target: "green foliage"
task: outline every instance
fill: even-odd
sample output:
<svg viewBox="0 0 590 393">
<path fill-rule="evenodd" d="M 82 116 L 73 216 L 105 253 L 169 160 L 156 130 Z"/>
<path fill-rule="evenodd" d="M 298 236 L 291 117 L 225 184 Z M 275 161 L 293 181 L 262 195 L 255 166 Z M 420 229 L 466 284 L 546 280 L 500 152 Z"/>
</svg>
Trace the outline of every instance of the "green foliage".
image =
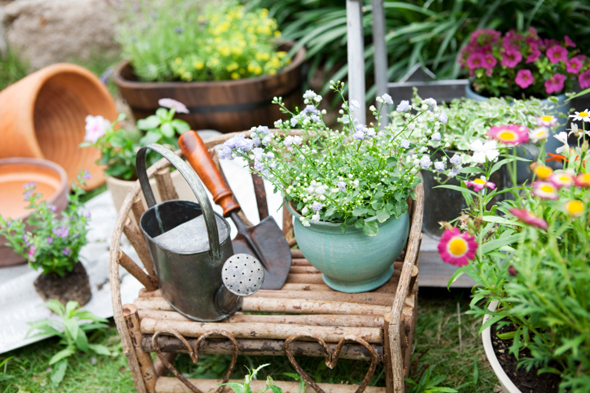
<svg viewBox="0 0 590 393">
<path fill-rule="evenodd" d="M 81 188 L 90 177 L 90 173 L 82 170 L 78 177 L 78 184 L 72 184 L 73 194 L 68 194 L 69 203 L 65 210 L 58 215 L 55 206 L 48 205 L 46 201 L 40 201 L 42 195 L 35 192 L 37 184 L 33 182 L 24 184 L 24 200 L 30 203 L 26 208 L 32 210 L 27 218 L 14 220 L 4 218 L 0 215 L 0 234 L 6 238 L 10 247 L 17 253 L 27 259 L 30 266 L 37 270 L 41 267 L 43 274 L 55 273 L 63 277 L 65 273 L 71 271 L 78 260 L 80 250 L 86 243 L 87 226 L 90 218 L 90 213 L 84 210 L 80 198 L 86 192 Z"/>
<path fill-rule="evenodd" d="M 431 376 L 433 367 L 428 367 L 423 373 L 421 377 L 417 382 L 409 378 L 406 378 L 406 382 L 408 382 L 408 393 L 457 393 L 458 391 L 451 388 L 438 386 L 445 381 L 446 377 L 445 375 L 441 375 Z"/>
<path fill-rule="evenodd" d="M 453 79 L 459 75 L 459 65 L 456 60 L 461 48 L 466 42 L 470 34 L 478 28 L 493 28 L 503 31 L 511 29 L 526 31 L 529 26 L 535 26 L 542 36 L 561 40 L 564 35 L 569 35 L 583 50 L 590 47 L 590 26 L 589 22 L 590 8 L 586 1 L 534 0 L 413 0 L 408 2 L 384 0 L 388 60 L 388 77 L 390 81 L 397 81 L 416 64 L 428 67 L 441 79 Z M 271 16 L 276 18 L 285 38 L 297 41 L 298 45 L 305 45 L 308 49 L 308 57 L 311 62 L 309 78 L 313 78 L 318 67 L 324 66 L 326 78 L 342 79 L 347 75 L 346 24 L 346 2 L 334 0 L 309 0 L 305 1 L 291 0 L 256 0 L 247 2 L 248 6 L 268 8 Z M 373 59 L 371 1 L 364 0 L 363 15 L 363 32 L 366 44 L 364 54 L 367 78 L 373 74 Z M 374 86 L 369 89 L 368 100 L 375 96 Z"/>
<path fill-rule="evenodd" d="M 68 358 L 74 354 L 79 350 L 83 352 L 93 351 L 97 354 L 110 356 L 111 352 L 103 345 L 89 343 L 86 332 L 98 329 L 103 329 L 108 327 L 106 319 L 101 318 L 96 316 L 90 312 L 80 309 L 78 303 L 74 301 L 69 301 L 65 307 L 57 300 L 51 299 L 45 305 L 62 319 L 61 321 L 47 320 L 29 323 L 30 327 L 27 336 L 33 331 L 39 330 L 40 332 L 30 337 L 41 337 L 58 336 L 61 344 L 67 347 L 59 351 L 49 360 L 48 365 L 53 366 L 54 368 L 50 378 L 54 385 L 59 385 L 65 376 L 68 365 Z"/>
<path fill-rule="evenodd" d="M 133 5 L 119 24 L 117 38 L 122 46 L 124 55 L 130 59 L 135 73 L 143 81 L 203 81 L 237 79 L 275 74 L 290 61 L 285 51 L 277 51 L 277 37 L 281 36 L 274 19 L 268 17 L 268 11 L 264 9 L 246 11 L 233 0 L 217 2 L 208 6 L 188 1 L 180 2 L 172 0 L 160 1 L 145 0 Z"/>
<path fill-rule="evenodd" d="M 269 365 L 270 364 L 264 364 L 255 369 L 249 370 L 249 374 L 244 378 L 244 383 L 238 383 L 232 382 L 219 385 L 222 386 L 228 386 L 236 393 L 253 393 L 250 387 L 251 381 L 256 378 L 256 376 L 259 370 Z M 282 389 L 274 384 L 273 379 L 268 375 L 266 382 L 266 386 L 258 393 L 264 393 L 270 390 L 273 393 L 281 393 Z"/>
<path fill-rule="evenodd" d="M 27 73 L 28 64 L 19 58 L 15 52 L 9 49 L 8 49 L 4 55 L 5 56 L 0 56 L 0 90 L 2 90 L 10 85 L 15 82 L 25 77 Z"/>
<path fill-rule="evenodd" d="M 137 121 L 137 127 L 141 132 L 130 131 L 122 128 L 118 128 L 118 124 L 126 118 L 122 113 L 112 124 L 100 116 L 87 116 L 86 121 L 86 133 L 85 142 L 81 143 L 80 147 L 94 146 L 102 152 L 101 157 L 97 164 L 106 165 L 105 174 L 119 179 L 132 180 L 137 179 L 136 164 L 136 152 L 142 147 L 154 143 L 158 143 L 168 146 L 172 149 L 178 149 L 177 136 L 191 128 L 185 121 L 173 118 L 178 110 L 186 111 L 185 105 L 170 99 L 166 99 L 173 102 L 171 109 L 159 108 L 154 115 Z M 153 164 L 162 157 L 149 151 L 146 158 L 148 167 Z"/>
</svg>

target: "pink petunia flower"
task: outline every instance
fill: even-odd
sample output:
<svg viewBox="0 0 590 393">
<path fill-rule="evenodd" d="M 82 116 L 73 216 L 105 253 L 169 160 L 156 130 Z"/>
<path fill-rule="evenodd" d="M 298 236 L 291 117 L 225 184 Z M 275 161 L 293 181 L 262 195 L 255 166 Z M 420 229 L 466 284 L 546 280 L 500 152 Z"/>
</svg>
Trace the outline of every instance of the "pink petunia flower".
<svg viewBox="0 0 590 393">
<path fill-rule="evenodd" d="M 27 256 L 30 262 L 34 262 L 36 260 L 35 255 L 36 249 L 38 249 L 34 246 L 31 246 L 28 251 L 27 254 Z"/>
<path fill-rule="evenodd" d="M 555 172 L 550 176 L 548 180 L 554 185 L 558 188 L 570 188 L 575 184 L 575 180 L 574 176 L 566 172 Z"/>
<path fill-rule="evenodd" d="M 578 58 L 575 57 L 567 61 L 566 66 L 567 64 L 566 71 L 568 72 L 576 74 L 579 72 L 583 65 L 582 61 Z"/>
<path fill-rule="evenodd" d="M 515 79 L 515 83 L 523 89 L 525 89 L 532 85 L 534 81 L 534 77 L 532 75 L 531 71 L 527 69 L 522 69 L 518 71 Z"/>
<path fill-rule="evenodd" d="M 110 125 L 110 123 L 103 117 L 99 115 L 95 116 L 88 115 L 85 119 L 86 123 L 85 130 L 86 132 L 84 140 L 85 141 L 93 143 L 96 143 L 99 138 L 103 136 Z"/>
<path fill-rule="evenodd" d="M 472 70 L 475 69 L 484 67 L 484 57 L 482 54 L 476 53 L 471 55 L 467 58 L 467 64 L 468 68 Z"/>
<path fill-rule="evenodd" d="M 541 52 L 536 45 L 534 46 L 531 45 L 531 53 L 527 58 L 525 63 L 531 63 L 535 61 L 539 58 L 542 53 Z"/>
<path fill-rule="evenodd" d="M 578 80 L 581 88 L 584 89 L 589 88 L 590 86 L 590 69 L 587 70 L 583 72 L 578 76 Z"/>
<path fill-rule="evenodd" d="M 158 101 L 158 104 L 162 107 L 173 109 L 178 113 L 189 113 L 189 111 L 186 106 L 182 103 L 176 100 L 169 98 L 163 98 Z"/>
<path fill-rule="evenodd" d="M 565 35 L 567 36 L 564 36 L 564 40 L 566 48 L 567 47 L 574 47 L 574 49 L 577 45 L 571 40 L 569 36 Z"/>
<path fill-rule="evenodd" d="M 568 60 L 567 58 L 567 53 L 568 55 L 567 49 L 559 45 L 556 45 L 551 47 L 547 50 L 546 54 L 549 59 L 551 63 L 559 63 L 557 62 L 562 61 L 566 62 Z"/>
<path fill-rule="evenodd" d="M 509 48 L 509 49 L 502 53 L 502 56 L 501 65 L 510 68 L 514 68 L 522 59 L 522 55 L 520 51 L 516 49 Z"/>
<path fill-rule="evenodd" d="M 543 199 L 550 199 L 554 200 L 559 198 L 558 191 L 557 187 L 553 183 L 545 181 L 534 181 L 533 184 L 533 189 L 532 194 L 539 197 Z"/>
<path fill-rule="evenodd" d="M 552 47 L 560 44 L 559 41 L 558 41 L 554 39 L 545 39 L 544 42 L 545 47 L 548 49 Z"/>
<path fill-rule="evenodd" d="M 469 260 L 473 260 L 475 258 L 478 244 L 475 240 L 475 237 L 466 232 L 462 233 L 458 228 L 446 229 L 438 245 L 438 250 L 443 262 L 458 266 L 464 266 L 468 264 Z"/>
<path fill-rule="evenodd" d="M 521 220 L 526 223 L 537 227 L 541 229 L 548 229 L 548 223 L 543 219 L 537 216 L 528 210 L 524 209 L 513 208 L 509 210 L 510 213 Z"/>
<path fill-rule="evenodd" d="M 483 57 L 483 66 L 489 70 L 493 69 L 493 68 L 497 63 L 497 59 L 491 54 L 485 54 Z"/>
<path fill-rule="evenodd" d="M 474 192 L 478 192 L 480 191 L 484 188 L 488 188 L 492 190 L 496 188 L 495 184 L 486 180 L 485 176 L 482 176 L 478 179 L 476 179 L 472 181 L 467 181 L 466 184 L 467 187 L 473 187 Z"/>
<path fill-rule="evenodd" d="M 549 94 L 556 93 L 560 91 L 564 88 L 565 76 L 561 74 L 555 74 L 553 77 L 545 81 L 544 84 L 547 94 Z"/>
<path fill-rule="evenodd" d="M 529 129 L 523 126 L 513 125 L 512 124 L 508 125 L 492 126 L 487 134 L 492 138 L 504 144 L 513 146 L 517 146 L 523 143 L 528 142 L 529 138 Z"/>
</svg>

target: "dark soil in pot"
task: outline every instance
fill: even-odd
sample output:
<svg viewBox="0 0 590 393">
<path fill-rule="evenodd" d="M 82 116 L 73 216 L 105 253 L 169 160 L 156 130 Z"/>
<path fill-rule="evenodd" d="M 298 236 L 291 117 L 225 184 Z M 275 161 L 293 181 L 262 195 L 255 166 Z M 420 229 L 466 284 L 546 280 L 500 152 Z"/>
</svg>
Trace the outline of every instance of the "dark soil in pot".
<svg viewBox="0 0 590 393">
<path fill-rule="evenodd" d="M 56 299 L 65 306 L 69 300 L 78 302 L 80 306 L 86 305 L 91 297 L 91 291 L 88 274 L 82 263 L 74 263 L 73 271 L 66 273 L 64 277 L 61 277 L 55 273 L 42 274 L 35 280 L 34 285 L 37 292 L 45 302 L 51 299 Z"/>
<path fill-rule="evenodd" d="M 532 368 L 528 373 L 524 367 L 517 368 L 519 361 L 513 355 L 509 353 L 509 349 L 512 344 L 512 340 L 503 340 L 497 337 L 497 333 L 505 333 L 516 330 L 511 326 L 504 326 L 498 332 L 497 324 L 491 325 L 491 337 L 494 350 L 500 364 L 510 379 L 519 389 L 522 393 L 558 393 L 561 380 L 558 374 L 549 373 L 545 373 L 538 375 L 538 368 Z M 524 349 L 519 356 L 524 357 L 530 356 L 530 350 Z"/>
</svg>

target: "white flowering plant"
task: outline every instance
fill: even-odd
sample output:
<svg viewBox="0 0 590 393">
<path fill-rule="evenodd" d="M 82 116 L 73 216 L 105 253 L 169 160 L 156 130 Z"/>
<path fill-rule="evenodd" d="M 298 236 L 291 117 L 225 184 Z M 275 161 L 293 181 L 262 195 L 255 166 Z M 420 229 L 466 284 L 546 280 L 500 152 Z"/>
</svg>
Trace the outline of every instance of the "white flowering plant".
<svg viewBox="0 0 590 393">
<path fill-rule="evenodd" d="M 484 101 L 477 101 L 463 98 L 454 100 L 449 104 L 443 104 L 426 112 L 414 121 L 415 112 L 420 111 L 429 104 L 415 90 L 411 102 L 403 100 L 391 115 L 391 123 L 398 128 L 407 126 L 402 136 L 414 143 L 426 146 L 423 150 L 439 151 L 442 159 L 434 165 L 434 171 L 443 172 L 445 167 L 452 166 L 448 174 L 453 177 L 466 171 L 462 167 L 480 166 L 488 160 L 494 161 L 502 153 L 507 153 L 508 148 L 494 140 L 488 140 L 487 134 L 491 127 L 507 124 L 517 125 L 541 132 L 548 127 L 554 126 L 556 121 L 554 117 L 545 115 L 551 107 L 535 98 L 523 100 L 507 100 L 503 98 L 494 98 Z M 529 151 L 538 152 L 531 143 L 521 145 Z M 530 142 L 538 142 L 533 137 Z"/>
<path fill-rule="evenodd" d="M 273 102 L 281 107 L 281 111 L 290 115 L 290 120 L 275 122 L 276 131 L 263 126 L 251 128 L 249 137 L 240 134 L 224 143 L 219 154 L 222 159 L 244 158 L 252 170 L 272 183 L 301 215 L 302 225 L 321 221 L 339 223 L 343 233 L 350 224 L 363 231 L 371 236 L 378 234 L 378 222 L 383 222 L 392 217 L 399 217 L 408 210 L 407 197 L 415 198 L 414 189 L 420 183 L 419 170 L 426 162 L 431 163 L 430 155 L 419 152 L 422 146 L 399 137 L 408 127 L 391 126 L 379 131 L 381 115 L 383 104 L 393 105 L 391 97 L 387 94 L 377 98 L 378 110 L 374 105 L 370 108 L 377 121 L 368 125 L 361 124 L 353 115 L 361 105 L 354 100 L 347 102 L 342 94 L 344 83 L 332 81 L 330 86 L 343 100 L 338 121 L 342 127 L 339 131 L 326 126 L 321 117 L 327 112 L 318 110 L 322 97 L 309 89 L 303 96 L 306 107 L 302 110 L 290 111 L 283 103 L 281 98 L 275 98 Z M 436 101 L 430 98 L 429 104 L 413 115 L 414 120 L 436 107 Z M 368 220 L 374 217 L 378 220 Z"/>
</svg>

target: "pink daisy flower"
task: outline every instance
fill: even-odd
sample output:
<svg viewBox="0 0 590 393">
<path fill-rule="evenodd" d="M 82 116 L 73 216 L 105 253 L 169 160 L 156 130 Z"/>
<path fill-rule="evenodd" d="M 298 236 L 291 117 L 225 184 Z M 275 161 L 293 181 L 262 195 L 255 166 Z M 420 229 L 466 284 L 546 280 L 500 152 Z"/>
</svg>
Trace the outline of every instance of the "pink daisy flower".
<svg viewBox="0 0 590 393">
<path fill-rule="evenodd" d="M 509 68 L 513 68 L 522 60 L 522 56 L 521 52 L 516 49 L 512 48 L 509 48 L 509 49 L 502 53 L 502 56 L 501 65 Z"/>
<path fill-rule="evenodd" d="M 553 77 L 545 81 L 544 84 L 547 94 L 557 93 L 563 89 L 565 80 L 565 76 L 561 74 L 555 74 Z"/>
<path fill-rule="evenodd" d="M 556 45 L 551 47 L 547 50 L 546 54 L 549 59 L 551 63 L 559 63 L 557 62 L 562 61 L 566 62 L 567 60 L 567 53 L 568 55 L 567 49 L 559 45 Z"/>
<path fill-rule="evenodd" d="M 173 109 L 178 113 L 189 113 L 189 111 L 186 106 L 182 103 L 176 100 L 169 98 L 163 98 L 158 101 L 158 104 L 162 107 Z"/>
<path fill-rule="evenodd" d="M 483 54 L 478 53 L 477 53 L 470 55 L 467 59 L 467 65 L 469 69 L 475 69 L 484 67 L 484 63 L 485 63 Z"/>
<path fill-rule="evenodd" d="M 534 78 L 532 75 L 531 71 L 527 69 L 522 69 L 518 71 L 515 79 L 515 83 L 523 89 L 525 89 L 529 87 L 534 82 Z"/>
<path fill-rule="evenodd" d="M 504 144 L 515 146 L 519 145 L 523 143 L 528 142 L 529 138 L 529 129 L 523 126 L 513 125 L 504 125 L 500 126 L 495 126 L 491 127 L 488 133 L 492 138 Z"/>
<path fill-rule="evenodd" d="M 586 188 L 590 187 L 590 173 L 582 173 L 584 174 L 580 174 L 575 178 L 575 182 L 577 186 Z"/>
<path fill-rule="evenodd" d="M 583 72 L 578 76 L 578 80 L 581 88 L 584 89 L 589 88 L 590 86 L 590 69 L 587 70 Z"/>
<path fill-rule="evenodd" d="M 571 201 L 567 201 L 564 205 L 564 210 L 570 215 L 575 218 L 580 217 L 583 215 L 585 209 L 584 205 L 581 201 L 577 200 L 569 200 Z"/>
<path fill-rule="evenodd" d="M 526 223 L 537 227 L 541 229 L 547 229 L 548 223 L 543 219 L 539 217 L 527 210 L 523 209 L 514 208 L 509 210 L 510 213 L 522 221 Z"/>
<path fill-rule="evenodd" d="M 497 187 L 496 186 L 495 184 L 486 180 L 485 176 L 482 176 L 478 179 L 476 179 L 472 181 L 467 181 L 466 184 L 467 187 L 473 187 L 474 191 L 478 192 L 485 188 L 489 188 L 489 189 L 493 190 Z"/>
<path fill-rule="evenodd" d="M 577 74 L 580 70 L 581 69 L 583 64 L 581 60 L 575 57 L 567 61 L 567 64 L 566 71 L 572 73 Z"/>
<path fill-rule="evenodd" d="M 558 190 L 556 186 L 553 183 L 545 181 L 534 181 L 533 184 L 533 189 L 532 194 L 539 197 L 543 199 L 554 199 L 552 200 L 558 199 L 559 196 L 557 192 Z"/>
<path fill-rule="evenodd" d="M 536 122 L 537 126 L 552 127 L 556 125 L 557 125 L 558 120 L 556 117 L 548 115 L 544 115 L 536 118 Z"/>
<path fill-rule="evenodd" d="M 478 246 L 475 237 L 466 232 L 462 233 L 458 228 L 454 228 L 445 230 L 438 245 L 438 250 L 443 262 L 458 266 L 464 266 L 468 264 L 470 260 L 474 260 Z"/>
<path fill-rule="evenodd" d="M 552 183 L 558 188 L 568 188 L 572 187 L 575 183 L 575 179 L 574 176 L 566 172 L 556 172 L 551 175 L 548 180 Z"/>
<path fill-rule="evenodd" d="M 569 36 L 565 35 L 567 36 L 564 36 L 564 40 L 566 48 L 567 47 L 574 47 L 574 49 L 577 45 L 571 40 Z"/>
</svg>

